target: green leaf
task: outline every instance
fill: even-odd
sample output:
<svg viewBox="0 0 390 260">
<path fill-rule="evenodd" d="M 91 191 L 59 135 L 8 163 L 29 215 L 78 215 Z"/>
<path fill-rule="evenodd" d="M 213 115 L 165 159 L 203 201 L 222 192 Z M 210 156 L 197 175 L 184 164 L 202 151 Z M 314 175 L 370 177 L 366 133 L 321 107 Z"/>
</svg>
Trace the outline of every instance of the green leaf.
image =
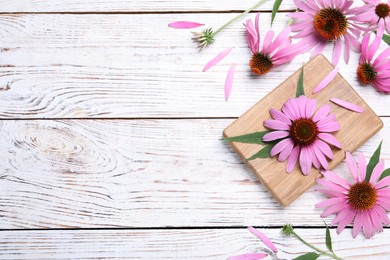
<svg viewBox="0 0 390 260">
<path fill-rule="evenodd" d="M 327 224 L 325 222 L 326 228 L 326 245 L 328 249 L 332 252 L 333 252 L 332 245 L 331 237 L 329 228 Z"/>
<path fill-rule="evenodd" d="M 294 260 L 314 260 L 318 258 L 319 258 L 320 255 L 316 253 L 312 252 L 310 252 L 293 259 Z"/>
<path fill-rule="evenodd" d="M 372 172 L 376 165 L 378 164 L 380 156 L 381 148 L 382 144 L 382 140 L 381 142 L 376 150 L 370 159 L 368 165 L 367 164 L 366 175 L 365 182 L 367 182 L 368 183 L 372 174 Z"/>
<path fill-rule="evenodd" d="M 267 133 L 270 131 L 263 131 L 261 132 L 257 132 L 249 134 L 241 135 L 242 136 L 237 136 L 226 138 L 223 139 L 229 142 L 236 142 L 245 143 L 260 144 L 264 144 L 263 140 L 262 142 L 262 137 Z"/>
<path fill-rule="evenodd" d="M 272 11 L 271 25 L 272 25 L 275 18 L 276 14 L 278 11 L 281 4 L 283 0 L 275 0 Z"/>
<path fill-rule="evenodd" d="M 250 158 L 247 159 L 248 161 L 253 160 L 259 158 L 266 158 L 270 157 L 270 152 L 271 150 L 275 144 L 269 144 L 266 146 L 258 152 L 250 157 Z"/>
<path fill-rule="evenodd" d="M 390 45 L 390 35 L 384 34 L 383 35 L 382 39 L 386 44 Z"/>
<path fill-rule="evenodd" d="M 296 95 L 296 97 L 298 97 L 302 95 L 305 95 L 304 91 L 303 80 L 303 67 L 302 67 L 300 75 L 297 86 Z"/>
<path fill-rule="evenodd" d="M 385 170 L 384 170 L 379 179 L 380 180 L 381 180 L 386 177 L 389 176 L 390 176 L 390 168 L 389 168 Z"/>
</svg>

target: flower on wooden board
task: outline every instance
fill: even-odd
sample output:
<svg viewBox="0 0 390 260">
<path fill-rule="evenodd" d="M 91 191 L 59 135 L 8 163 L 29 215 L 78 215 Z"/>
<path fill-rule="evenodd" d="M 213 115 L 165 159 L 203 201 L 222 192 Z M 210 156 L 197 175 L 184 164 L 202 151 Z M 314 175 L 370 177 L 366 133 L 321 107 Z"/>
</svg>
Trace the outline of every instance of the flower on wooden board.
<svg viewBox="0 0 390 260">
<path fill-rule="evenodd" d="M 387 32 L 390 33 L 390 0 L 386 1 L 376 0 L 364 0 L 362 1 L 366 4 L 363 7 L 363 13 L 359 15 L 360 17 L 364 16 L 364 20 L 371 25 L 378 25 L 386 28 Z"/>
<path fill-rule="evenodd" d="M 344 59 L 347 64 L 350 56 L 350 50 L 351 46 L 355 51 L 360 51 L 360 44 L 358 40 L 362 30 L 368 31 L 373 28 L 365 28 L 360 25 L 364 22 L 364 17 L 359 16 L 362 12 L 362 7 L 351 8 L 353 0 L 309 0 L 305 1 L 301 0 L 293 0 L 297 7 L 304 12 L 295 12 L 288 15 L 294 20 L 291 26 L 293 32 L 297 32 L 292 38 L 300 39 L 306 46 L 305 51 L 312 50 L 311 58 L 322 52 L 329 42 L 334 43 L 332 62 L 335 66 L 337 64 L 341 55 L 343 42 L 344 40 Z"/>
<path fill-rule="evenodd" d="M 248 230 L 262 241 L 271 251 L 267 250 L 269 254 L 275 255 L 278 251 L 272 241 L 263 233 L 256 229 L 252 227 L 248 227 Z M 262 259 L 268 256 L 268 254 L 260 253 L 252 253 L 248 254 L 244 254 L 230 257 L 226 258 L 229 260 L 247 260 Z"/>
<path fill-rule="evenodd" d="M 328 169 L 328 165 L 327 158 L 333 160 L 333 153 L 329 145 L 331 145 L 341 149 L 341 144 L 331 133 L 338 131 L 340 126 L 336 119 L 335 115 L 330 114 L 330 105 L 321 106 L 315 114 L 316 104 L 316 99 L 308 99 L 303 95 L 296 98 L 289 98 L 283 105 L 281 111 L 273 108 L 269 111 L 273 119 L 265 120 L 263 125 L 272 131 L 263 136 L 263 142 L 277 141 L 277 144 L 270 150 L 270 156 L 274 156 L 278 155 L 278 161 L 285 161 L 287 158 L 287 166 L 286 170 L 289 174 L 293 169 L 298 161 L 303 174 L 309 174 L 311 167 Z"/>
<path fill-rule="evenodd" d="M 271 29 L 266 33 L 263 42 L 261 49 L 260 45 L 259 16 L 259 12 L 255 19 L 255 25 L 251 20 L 247 20 L 245 25 L 247 38 L 250 49 L 252 53 L 252 56 L 249 63 L 251 70 L 255 73 L 261 75 L 268 73 L 274 66 L 278 66 L 289 62 L 302 52 L 302 45 L 292 45 L 289 35 L 292 29 L 288 26 L 278 34 L 274 40 L 274 33 Z"/>
<path fill-rule="evenodd" d="M 359 60 L 359 64 L 357 70 L 357 76 L 359 81 L 363 84 L 370 84 L 375 87 L 376 90 L 387 94 L 390 93 L 390 48 L 388 48 L 381 53 L 374 59 L 375 54 L 377 51 L 380 45 L 384 30 L 384 26 L 379 26 L 377 34 L 374 39 L 370 46 L 369 44 L 370 36 L 368 33 L 363 36 L 362 43 L 362 52 Z"/>
<path fill-rule="evenodd" d="M 317 181 L 322 187 L 318 191 L 323 193 L 331 197 L 317 204 L 316 207 L 325 209 L 320 217 L 326 217 L 332 214 L 336 214 L 335 218 L 330 225 L 337 225 L 337 234 L 341 233 L 347 225 L 353 222 L 353 237 L 356 237 L 362 229 L 366 238 L 370 238 L 377 232 L 383 232 L 383 225 L 388 225 L 390 222 L 386 212 L 390 211 L 390 169 L 384 170 L 384 161 L 379 159 L 380 149 L 380 145 L 367 166 L 367 163 L 363 153 L 360 153 L 357 165 L 349 152 L 346 152 L 346 159 L 348 168 L 353 180 L 349 181 L 342 178 L 332 171 L 323 171 L 324 179 L 317 179 Z"/>
</svg>

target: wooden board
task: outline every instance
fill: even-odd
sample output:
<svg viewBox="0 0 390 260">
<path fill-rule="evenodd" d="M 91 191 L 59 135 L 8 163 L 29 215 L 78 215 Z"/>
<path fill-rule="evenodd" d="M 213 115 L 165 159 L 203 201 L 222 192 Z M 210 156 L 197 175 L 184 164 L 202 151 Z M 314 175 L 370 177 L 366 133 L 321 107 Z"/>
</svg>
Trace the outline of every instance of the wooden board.
<svg viewBox="0 0 390 260">
<path fill-rule="evenodd" d="M 304 66 L 304 85 L 306 96 L 317 100 L 317 109 L 326 104 L 331 104 L 331 113 L 336 115 L 337 120 L 340 124 L 341 128 L 334 136 L 341 142 L 343 150 L 333 149 L 334 158 L 329 164 L 329 168 L 332 169 L 344 159 L 346 150 L 353 152 L 373 135 L 383 127 L 383 122 L 345 80 L 339 75 L 331 82 L 327 88 L 317 94 L 313 95 L 312 91 L 318 84 L 333 68 L 323 55 L 318 55 Z M 302 174 L 298 162 L 291 174 L 286 174 L 286 161 L 281 163 L 275 158 L 256 159 L 251 161 L 246 161 L 245 158 L 249 158 L 259 150 L 260 145 L 237 143 L 232 143 L 232 146 L 240 156 L 255 172 L 259 179 L 270 191 L 282 206 L 287 206 L 295 200 L 307 190 L 315 183 L 315 179 L 321 177 L 319 171 L 313 167 L 307 177 Z M 229 137 L 267 130 L 263 125 L 263 121 L 270 118 L 269 111 L 272 108 L 280 109 L 285 101 L 289 98 L 295 97 L 296 88 L 300 72 L 300 69 L 291 76 L 263 99 L 252 107 L 244 114 L 224 130 L 224 136 Z M 360 106 L 364 109 L 364 113 L 355 113 L 340 107 L 330 102 L 329 98 L 339 98 L 351 102 Z"/>
</svg>

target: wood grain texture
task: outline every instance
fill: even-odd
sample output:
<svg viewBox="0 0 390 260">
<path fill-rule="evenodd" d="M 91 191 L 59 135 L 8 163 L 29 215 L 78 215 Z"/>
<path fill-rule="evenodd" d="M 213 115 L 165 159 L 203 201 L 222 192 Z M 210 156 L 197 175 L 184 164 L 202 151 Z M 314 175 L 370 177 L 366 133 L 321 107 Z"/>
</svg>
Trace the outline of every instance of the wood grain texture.
<svg viewBox="0 0 390 260">
<path fill-rule="evenodd" d="M 20 0 L 16 1 L 10 0 L 0 0 L 0 12 L 167 12 L 178 11 L 183 12 L 187 11 L 191 12 L 210 11 L 216 12 L 220 11 L 245 10 L 259 1 L 257 0 L 249 0 L 245 1 L 235 0 L 224 1 L 223 3 L 216 1 L 196 0 L 192 1 L 174 0 L 149 0 L 145 1 L 113 0 L 109 1 L 93 0 L 80 1 L 74 0 L 61 1 L 57 0 Z M 292 0 L 285 0 L 281 6 L 280 10 L 293 10 L 296 8 Z M 272 10 L 273 1 L 266 1 L 256 10 Z"/>
<path fill-rule="evenodd" d="M 226 143 L 221 140 L 223 129 L 233 121 L 225 119 L 203 120 L 10 120 L 0 121 L 0 189 L 0 229 L 45 228 L 154 227 L 244 226 L 249 225 L 280 226 L 287 222 L 302 226 L 323 226 L 323 220 L 330 222 L 331 218 L 320 219 L 321 210 L 315 209 L 313 205 L 326 198 L 311 189 L 286 209 L 281 208 L 268 192 Z M 381 140 L 384 140 L 382 154 L 387 166 L 390 159 L 390 143 L 386 139 L 390 132 L 390 118 L 383 118 L 386 127 L 357 150 L 366 153 L 367 158 L 371 155 Z M 347 167 L 343 164 L 335 169 L 343 176 L 348 176 Z"/>
<path fill-rule="evenodd" d="M 259 240 L 244 228 L 238 229 L 164 230 L 70 230 L 4 232 L 0 232 L 0 257 L 7 259 L 137 259 L 224 259 L 230 256 L 246 253 L 261 252 L 265 247 Z M 356 259 L 367 260 L 388 259 L 390 252 L 388 245 L 390 235 L 389 228 L 371 239 L 365 239 L 360 234 L 356 239 L 352 239 L 351 229 L 345 229 L 341 235 L 337 235 L 334 228 L 331 232 L 334 251 L 344 259 Z M 295 239 L 282 236 L 279 229 L 260 229 L 269 236 L 279 250 L 278 255 L 281 259 L 291 259 L 311 250 Z M 299 229 L 295 231 L 305 239 L 321 249 L 325 249 L 325 229 Z"/>
<path fill-rule="evenodd" d="M 167 23 L 177 20 L 200 20 L 216 28 L 236 14 L 220 14 L 110 15 L 106 14 L 70 15 L 41 14 L 22 15 L 0 15 L 0 37 L 2 44 L 0 55 L 0 87 L 5 87 L 9 81 L 10 90 L 1 91 L 0 118 L 149 118 L 218 117 L 237 117 L 262 98 L 300 67 L 309 59 L 309 54 L 301 55 L 290 64 L 275 68 L 272 72 L 262 77 L 255 76 L 250 72 L 248 64 L 250 53 L 246 41 L 242 24 L 243 20 L 234 24 L 218 37 L 215 44 L 199 54 L 191 40 L 191 31 L 168 29 Z M 359 55 L 352 51 L 350 65 L 340 64 L 341 73 L 378 115 L 389 116 L 388 102 L 390 97 L 378 93 L 371 87 L 363 87 L 358 84 L 355 71 Z M 224 99 L 223 88 L 227 71 L 232 63 L 237 63 L 232 95 L 227 103 Z M 232 53 L 217 66 L 205 73 L 201 71 L 205 63 L 221 50 L 234 46 Z M 276 20 L 273 30 L 279 31 L 287 24 L 287 18 L 283 15 Z M 269 28 L 270 14 L 262 14 L 261 25 L 262 34 Z M 327 58 L 331 57 L 332 46 L 328 46 L 325 51 Z"/>
<path fill-rule="evenodd" d="M 342 149 L 333 148 L 334 159 L 329 162 L 329 170 L 333 168 L 345 159 L 345 151 L 353 152 L 383 127 L 383 122 L 339 74 L 335 78 L 324 90 L 316 94 L 311 93 L 323 78 L 335 68 L 323 56 L 319 55 L 304 65 L 303 74 L 304 74 L 303 83 L 305 95 L 309 98 L 316 100 L 316 112 L 321 106 L 330 105 L 332 114 L 336 116 L 336 120 L 341 126 L 340 130 L 334 133 L 334 137 L 342 144 Z M 287 206 L 315 184 L 315 179 L 322 177 L 318 170 L 312 167 L 308 176 L 303 175 L 298 162 L 290 174 L 286 174 L 286 166 L 287 162 L 281 163 L 277 161 L 276 157 L 259 159 L 248 161 L 247 159 L 258 152 L 265 145 L 257 145 L 232 142 L 232 146 L 243 160 L 253 169 L 262 184 L 266 186 L 282 206 Z M 269 110 L 273 108 L 280 110 L 283 105 L 287 100 L 296 96 L 297 83 L 302 70 L 298 70 L 263 99 L 257 103 L 224 130 L 224 137 L 231 137 L 269 130 L 261 123 L 270 118 Z M 357 105 L 364 109 L 364 113 L 355 113 L 334 104 L 329 100 L 334 97 Z"/>
</svg>

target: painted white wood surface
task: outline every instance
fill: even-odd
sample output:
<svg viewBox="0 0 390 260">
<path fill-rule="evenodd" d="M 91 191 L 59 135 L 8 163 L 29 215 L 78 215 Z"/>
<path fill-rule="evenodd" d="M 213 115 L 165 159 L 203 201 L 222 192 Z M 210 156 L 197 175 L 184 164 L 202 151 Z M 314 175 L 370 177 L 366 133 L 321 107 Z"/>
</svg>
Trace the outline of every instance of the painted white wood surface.
<svg viewBox="0 0 390 260">
<path fill-rule="evenodd" d="M 191 39 L 191 31 L 168 28 L 167 24 L 171 21 L 183 19 L 202 20 L 213 26 L 222 23 L 236 14 L 215 14 L 115 15 L 107 14 L 89 15 L 29 14 L 27 15 L 0 15 L 0 38 L 3 50 L 0 54 L 0 86 L 4 86 L 10 81 L 10 90 L 1 92 L 0 118 L 44 118 L 117 117 L 126 118 L 205 117 L 234 117 L 239 116 L 283 81 L 291 74 L 302 66 L 309 58 L 309 54 L 301 55 L 290 64 L 276 68 L 270 73 L 261 77 L 254 76 L 249 70 L 248 62 L 250 54 L 245 37 L 242 22 L 237 22 L 217 38 L 215 45 L 199 53 Z M 340 64 L 341 73 L 377 113 L 382 116 L 389 116 L 388 97 L 377 93 L 373 88 L 360 86 L 356 79 L 356 66 L 358 59 L 358 54 L 352 52 L 350 65 Z M 234 46 L 234 51 L 216 67 L 205 73 L 201 71 L 205 63 L 223 49 Z M 232 63 L 237 63 L 233 89 L 230 100 L 225 102 L 223 88 L 227 71 Z M 288 21 L 284 15 L 275 21 L 275 31 L 280 31 Z M 261 26 L 263 33 L 269 26 L 270 14 L 264 14 Z M 332 45 L 324 53 L 330 59 Z"/>
<path fill-rule="evenodd" d="M 222 260 L 229 256 L 247 253 L 260 252 L 265 246 L 244 228 L 241 229 L 200 229 L 182 230 L 84 230 L 22 231 L 13 232 L 9 231 L 0 233 L 0 257 L 12 259 L 118 259 L 210 259 Z M 373 239 L 365 240 L 361 234 L 355 240 L 351 239 L 351 229 L 345 229 L 341 235 L 337 235 L 334 229 L 332 229 L 333 248 L 337 255 L 345 259 L 375 260 L 380 259 L 389 259 L 385 256 L 390 254 L 388 243 L 390 239 L 390 233 L 388 229 L 384 232 L 376 235 Z M 304 246 L 294 238 L 281 235 L 279 229 L 260 229 L 269 236 L 279 250 L 278 256 L 282 259 L 291 259 L 305 253 L 310 252 L 310 248 Z M 324 229 L 296 229 L 296 232 L 309 242 L 321 249 L 325 249 L 325 234 Z"/>
<path fill-rule="evenodd" d="M 323 248 L 324 227 L 320 213 L 313 205 L 325 198 L 312 189 L 286 209 L 282 209 L 221 138 L 223 129 L 308 60 L 308 54 L 300 56 L 290 64 L 277 68 L 264 77 L 255 77 L 249 73 L 247 64 L 250 55 L 241 21 L 236 22 L 218 37 L 215 45 L 199 53 L 191 39 L 191 30 L 176 30 L 166 27 L 169 22 L 177 20 L 195 20 L 216 28 L 237 14 L 219 12 L 243 10 L 257 1 L 204 1 L 150 1 L 0 0 L 0 168 L 0 259 L 56 259 L 137 258 L 150 259 L 173 258 L 223 259 L 227 256 L 254 251 L 263 245 L 242 227 L 249 225 L 275 227 L 288 223 L 307 228 L 298 230 L 305 238 Z M 355 73 L 358 55 L 352 53 L 350 65 L 341 64 L 341 73 L 383 119 L 386 127 L 358 150 L 370 155 L 381 140 L 385 140 L 382 154 L 389 168 L 390 154 L 390 121 L 389 98 L 357 83 Z M 348 228 L 340 237 L 332 229 L 335 251 L 346 259 L 387 259 L 390 255 L 388 244 L 390 231 L 387 227 L 384 232 L 367 241 L 361 235 L 354 241 Z M 296 240 L 282 237 L 277 229 L 266 230 L 281 252 L 279 256 L 289 259 L 309 250 Z M 206 73 L 201 72 L 203 65 L 219 51 L 231 46 L 235 47 L 231 55 L 219 65 Z M 224 102 L 223 87 L 226 73 L 232 62 L 238 65 L 230 101 Z M 269 28 L 270 12 L 273 1 L 269 0 L 259 9 L 267 11 L 262 15 L 261 32 Z M 289 22 L 284 13 L 279 13 L 274 26 L 275 31 L 279 31 Z M 294 10 L 292 1 L 284 0 L 281 10 Z M 343 164 L 335 169 L 346 177 L 347 169 Z M 324 51 L 327 58 L 331 56 L 331 46 Z"/>
<path fill-rule="evenodd" d="M 0 189 L 2 193 L 0 201 L 1 214 L 0 227 L 10 229 L 18 228 L 155 227 L 242 226 L 251 225 L 281 226 L 286 222 L 301 226 L 323 226 L 323 220 L 319 216 L 322 212 L 313 205 L 326 198 L 312 189 L 286 209 L 281 208 L 238 157 L 221 138 L 223 129 L 231 123 L 231 119 L 203 120 L 42 120 L 3 121 L 0 125 L 0 143 L 3 151 L 0 162 Z M 386 141 L 390 131 L 390 118 L 384 118 L 385 128 L 358 150 L 371 155 L 381 140 L 385 139 L 382 157 L 390 162 L 390 142 Z M 336 168 L 340 174 L 349 175 L 344 164 Z"/>
<path fill-rule="evenodd" d="M 230 11 L 245 10 L 251 6 L 258 2 L 258 0 L 230 0 L 222 2 L 218 0 L 195 0 L 191 1 L 177 0 L 147 0 L 143 1 L 127 0 L 112 0 L 108 1 L 100 0 L 84 0 L 86 1 L 70 0 L 63 1 L 57 0 L 0 0 L 0 12 L 151 12 L 155 11 L 160 12 L 172 12 L 177 11 L 181 12 L 220 11 Z M 292 10 L 296 9 L 292 1 L 285 0 L 279 10 Z M 274 0 L 267 0 L 256 10 L 271 10 Z"/>
</svg>

